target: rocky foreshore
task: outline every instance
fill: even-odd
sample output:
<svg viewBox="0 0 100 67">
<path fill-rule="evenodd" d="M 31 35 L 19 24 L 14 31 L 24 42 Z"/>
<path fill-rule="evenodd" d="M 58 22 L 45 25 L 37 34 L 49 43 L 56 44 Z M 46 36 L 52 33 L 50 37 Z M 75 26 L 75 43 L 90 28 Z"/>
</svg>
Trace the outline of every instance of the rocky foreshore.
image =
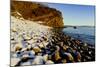
<svg viewBox="0 0 100 67">
<path fill-rule="evenodd" d="M 47 26 L 45 26 L 32 22 L 34 21 L 22 20 L 18 19 L 12 16 L 11 19 L 11 66 L 17 66 L 28 65 L 32 65 L 49 64 L 54 64 L 63 63 L 67 63 L 82 62 L 95 61 L 95 46 L 87 44 L 88 43 L 84 43 L 79 40 L 77 40 L 71 37 L 66 35 L 62 32 Z"/>
</svg>

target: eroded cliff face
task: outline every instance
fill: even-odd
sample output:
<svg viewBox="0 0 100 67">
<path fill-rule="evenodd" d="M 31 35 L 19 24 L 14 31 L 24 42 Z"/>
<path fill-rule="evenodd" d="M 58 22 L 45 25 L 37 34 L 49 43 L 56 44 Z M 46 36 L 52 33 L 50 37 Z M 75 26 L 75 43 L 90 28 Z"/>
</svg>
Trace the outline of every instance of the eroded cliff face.
<svg viewBox="0 0 100 67">
<path fill-rule="evenodd" d="M 51 8 L 47 6 L 40 3 L 31 2 L 23 1 L 11 1 L 11 15 L 17 17 L 15 18 L 20 18 L 18 19 L 22 18 L 27 20 L 36 21 L 43 21 L 43 23 L 39 23 L 45 25 L 52 27 L 63 27 L 64 23 L 63 25 L 63 20 L 61 12 L 53 8 Z"/>
</svg>

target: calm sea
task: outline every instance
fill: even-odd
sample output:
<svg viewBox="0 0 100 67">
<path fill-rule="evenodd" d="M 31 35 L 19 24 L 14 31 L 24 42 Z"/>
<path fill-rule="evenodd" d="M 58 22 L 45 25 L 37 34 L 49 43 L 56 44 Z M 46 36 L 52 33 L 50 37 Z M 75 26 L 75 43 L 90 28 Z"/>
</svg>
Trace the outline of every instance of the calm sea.
<svg viewBox="0 0 100 67">
<path fill-rule="evenodd" d="M 81 26 L 75 27 L 77 28 L 71 27 L 70 26 L 65 28 L 64 27 L 63 31 L 65 34 L 77 39 L 78 39 L 84 42 L 88 43 L 92 45 L 95 45 L 95 27 L 93 26 Z"/>
</svg>

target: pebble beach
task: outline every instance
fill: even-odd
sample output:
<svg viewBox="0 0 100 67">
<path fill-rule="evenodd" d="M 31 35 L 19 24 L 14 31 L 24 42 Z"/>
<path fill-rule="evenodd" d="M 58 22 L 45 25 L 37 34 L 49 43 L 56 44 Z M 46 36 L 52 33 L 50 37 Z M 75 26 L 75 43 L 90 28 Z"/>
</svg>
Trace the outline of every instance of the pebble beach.
<svg viewBox="0 0 100 67">
<path fill-rule="evenodd" d="M 43 23 L 40 21 L 30 21 L 28 20 L 15 18 L 14 16 L 11 16 L 11 39 L 10 37 L 11 41 L 11 56 L 10 54 L 11 58 L 11 66 L 17 66 L 30 65 L 34 65 L 51 64 L 67 63 L 84 62 L 95 61 L 95 46 L 81 41 L 71 37 L 71 36 L 66 35 L 61 31 L 56 30 L 56 28 L 51 28 L 53 27 L 45 26 L 37 23 Z"/>
</svg>

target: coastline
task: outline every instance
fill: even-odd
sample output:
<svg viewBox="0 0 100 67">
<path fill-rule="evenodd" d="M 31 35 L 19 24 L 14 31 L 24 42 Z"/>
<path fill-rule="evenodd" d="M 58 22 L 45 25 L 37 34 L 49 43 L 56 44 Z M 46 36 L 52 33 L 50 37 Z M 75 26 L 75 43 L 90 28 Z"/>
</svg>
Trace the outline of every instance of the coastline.
<svg viewBox="0 0 100 67">
<path fill-rule="evenodd" d="M 61 31 L 59 31 L 50 27 L 41 25 L 37 23 L 35 23 L 32 21 L 28 21 L 23 19 L 23 20 L 12 17 L 11 18 L 11 48 L 11 66 L 15 66 L 28 65 L 33 65 L 50 64 L 67 63 L 84 62 L 95 61 L 95 46 L 96 45 L 92 46 L 87 43 L 85 43 L 80 40 L 78 40 L 67 35 L 66 35 Z M 15 63 L 13 61 L 14 59 Z"/>
</svg>

